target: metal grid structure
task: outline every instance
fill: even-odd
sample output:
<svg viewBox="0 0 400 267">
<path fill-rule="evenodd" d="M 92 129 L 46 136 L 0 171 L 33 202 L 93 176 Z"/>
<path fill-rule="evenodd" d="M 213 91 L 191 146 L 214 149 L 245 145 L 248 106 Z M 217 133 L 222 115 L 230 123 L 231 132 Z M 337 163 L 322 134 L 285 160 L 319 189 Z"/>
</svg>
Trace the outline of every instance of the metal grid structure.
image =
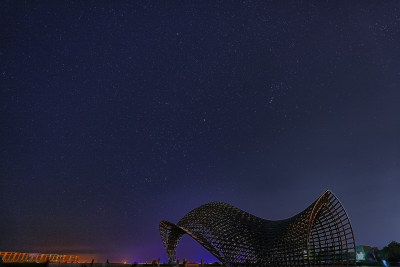
<svg viewBox="0 0 400 267">
<path fill-rule="evenodd" d="M 276 221 L 265 220 L 225 203 L 217 202 L 208 203 L 193 210 L 187 214 L 176 224 L 165 221 L 161 221 L 159 226 L 161 237 L 167 252 L 170 263 L 174 263 L 176 259 L 176 249 L 180 239 L 185 234 L 191 236 L 225 265 L 229 267 L 242 265 L 265 266 L 354 266 L 356 261 L 354 237 L 350 221 L 343 206 L 331 191 L 327 190 L 318 199 L 302 212 L 288 219 Z"/>
</svg>

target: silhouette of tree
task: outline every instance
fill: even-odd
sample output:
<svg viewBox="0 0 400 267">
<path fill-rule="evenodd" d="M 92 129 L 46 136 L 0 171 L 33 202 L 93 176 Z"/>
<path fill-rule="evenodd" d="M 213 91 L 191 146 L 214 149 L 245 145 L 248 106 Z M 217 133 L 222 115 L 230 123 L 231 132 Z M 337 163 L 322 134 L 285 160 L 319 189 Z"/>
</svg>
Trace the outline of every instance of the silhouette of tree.
<svg viewBox="0 0 400 267">
<path fill-rule="evenodd" d="M 393 241 L 390 243 L 381 250 L 379 252 L 379 257 L 382 259 L 386 259 L 391 263 L 395 263 L 400 262 L 400 243 L 396 242 L 397 241 Z"/>
</svg>

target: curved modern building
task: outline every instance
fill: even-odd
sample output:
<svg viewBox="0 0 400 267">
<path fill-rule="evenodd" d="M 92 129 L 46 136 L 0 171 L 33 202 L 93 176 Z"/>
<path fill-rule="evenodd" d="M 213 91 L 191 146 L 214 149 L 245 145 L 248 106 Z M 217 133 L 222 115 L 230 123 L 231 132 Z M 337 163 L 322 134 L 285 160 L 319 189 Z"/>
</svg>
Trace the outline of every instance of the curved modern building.
<svg viewBox="0 0 400 267">
<path fill-rule="evenodd" d="M 332 192 L 328 190 L 324 193 L 313 203 L 303 211 L 289 219 L 273 221 L 263 219 L 248 213 L 226 203 L 214 202 L 203 205 L 193 210 L 187 214 L 176 224 L 165 221 L 160 222 L 160 234 L 171 263 L 176 261 L 176 249 L 180 239 L 184 234 L 188 234 L 228 267 L 240 265 L 273 266 L 299 266 L 338 265 L 342 266 L 355 265 L 355 243 L 351 224 L 346 212 L 342 205 Z"/>
</svg>

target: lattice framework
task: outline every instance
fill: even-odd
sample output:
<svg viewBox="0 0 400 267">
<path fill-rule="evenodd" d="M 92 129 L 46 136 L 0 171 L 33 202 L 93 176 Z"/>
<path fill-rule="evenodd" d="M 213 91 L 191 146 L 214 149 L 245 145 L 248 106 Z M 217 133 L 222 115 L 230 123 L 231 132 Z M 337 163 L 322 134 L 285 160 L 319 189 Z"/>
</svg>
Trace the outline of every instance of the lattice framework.
<svg viewBox="0 0 400 267">
<path fill-rule="evenodd" d="M 176 225 L 166 221 L 160 222 L 160 234 L 171 263 L 176 261 L 176 248 L 183 235 L 188 234 L 228 267 L 240 265 L 271 266 L 330 266 L 337 265 L 344 266 L 355 265 L 355 242 L 350 221 L 345 210 L 340 202 L 331 191 L 328 190 L 302 212 L 288 219 L 276 221 L 265 220 L 225 203 L 217 202 L 208 203 L 193 210 L 184 216 Z"/>
</svg>

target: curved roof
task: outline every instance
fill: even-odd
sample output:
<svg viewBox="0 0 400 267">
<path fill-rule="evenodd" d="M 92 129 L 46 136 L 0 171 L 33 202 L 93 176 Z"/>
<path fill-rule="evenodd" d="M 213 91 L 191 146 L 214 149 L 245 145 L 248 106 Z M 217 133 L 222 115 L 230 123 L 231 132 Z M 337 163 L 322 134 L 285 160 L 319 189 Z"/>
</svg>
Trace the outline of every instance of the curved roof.
<svg viewBox="0 0 400 267">
<path fill-rule="evenodd" d="M 238 263 L 254 264 L 258 266 L 279 265 L 355 265 L 355 244 L 351 224 L 346 212 L 342 205 L 332 192 L 327 190 L 313 203 L 303 211 L 292 217 L 284 220 L 272 221 L 263 219 L 241 210 L 231 205 L 220 202 L 212 202 L 201 206 L 188 213 L 176 224 L 165 221 L 160 222 L 160 233 L 171 263 L 176 260 L 176 248 L 182 236 L 187 233 L 227 266 L 232 266 Z"/>
</svg>

